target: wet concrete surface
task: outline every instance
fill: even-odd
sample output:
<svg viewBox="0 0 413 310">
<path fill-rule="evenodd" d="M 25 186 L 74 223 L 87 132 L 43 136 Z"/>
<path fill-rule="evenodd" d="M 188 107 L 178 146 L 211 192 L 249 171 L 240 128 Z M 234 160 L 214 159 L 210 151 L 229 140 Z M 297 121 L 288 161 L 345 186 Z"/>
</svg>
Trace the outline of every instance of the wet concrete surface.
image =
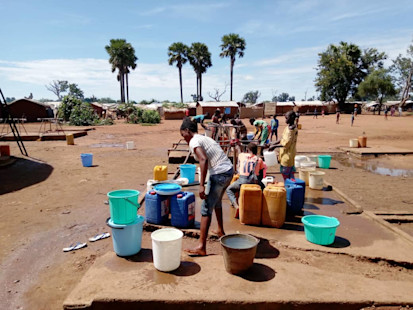
<svg viewBox="0 0 413 310">
<path fill-rule="evenodd" d="M 280 229 L 240 224 L 239 220 L 234 218 L 234 210 L 225 198 L 223 202 L 224 228 L 227 234 L 238 232 L 252 234 L 260 239 L 254 263 L 247 273 L 237 276 L 225 272 L 222 255 L 217 255 L 217 249 L 206 248 L 210 255 L 203 257 L 190 257 L 182 252 L 180 268 L 170 273 L 159 272 L 153 266 L 150 240 L 142 240 L 142 251 L 131 258 L 119 258 L 111 251 L 98 259 L 64 303 L 66 309 L 105 309 L 114 308 L 131 309 L 139 304 L 153 307 L 159 303 L 166 309 L 175 309 L 180 304 L 193 309 L 201 304 L 210 310 L 219 307 L 230 309 L 242 305 L 247 309 L 259 306 L 281 308 L 285 306 L 297 309 L 341 309 L 357 309 L 371 305 L 373 300 L 376 305 L 413 304 L 413 282 L 395 282 L 394 288 L 388 283 L 337 269 L 328 274 L 312 266 L 279 260 L 280 248 L 287 248 L 321 252 L 331 255 L 342 254 L 369 260 L 385 260 L 413 266 L 413 245 L 399 238 L 397 234 L 362 214 L 350 215 L 342 211 L 349 207 L 334 191 L 311 190 L 307 187 L 303 214 L 319 214 L 336 217 L 340 222 L 334 243 L 328 246 L 323 246 L 311 243 L 306 240 L 300 215 L 288 218 L 284 226 Z M 196 194 L 196 221 L 199 222 L 201 201 L 198 197 L 198 186 L 183 188 Z M 198 228 L 184 230 L 188 233 L 198 234 Z M 213 216 L 211 229 L 216 228 L 216 220 Z M 144 208 L 140 208 L 139 213 L 144 215 Z"/>
</svg>

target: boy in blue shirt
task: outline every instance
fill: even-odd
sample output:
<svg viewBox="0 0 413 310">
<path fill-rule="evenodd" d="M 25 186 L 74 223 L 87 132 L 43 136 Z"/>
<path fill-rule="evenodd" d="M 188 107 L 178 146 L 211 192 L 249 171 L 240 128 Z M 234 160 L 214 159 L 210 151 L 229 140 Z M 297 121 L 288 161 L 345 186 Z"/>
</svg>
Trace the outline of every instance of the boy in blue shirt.
<svg viewBox="0 0 413 310">
<path fill-rule="evenodd" d="M 271 121 L 271 134 L 270 141 L 272 141 L 272 138 L 275 133 L 276 139 L 277 141 L 278 139 L 278 132 L 279 122 L 277 118 L 276 119 L 276 115 L 274 115 L 272 120 Z"/>
</svg>

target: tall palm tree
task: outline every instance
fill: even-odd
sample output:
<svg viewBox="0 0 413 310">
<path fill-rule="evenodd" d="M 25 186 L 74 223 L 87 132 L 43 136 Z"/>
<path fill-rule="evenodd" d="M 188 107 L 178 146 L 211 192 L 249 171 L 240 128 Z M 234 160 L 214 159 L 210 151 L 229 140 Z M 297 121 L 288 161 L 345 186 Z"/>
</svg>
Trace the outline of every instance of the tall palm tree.
<svg viewBox="0 0 413 310">
<path fill-rule="evenodd" d="M 109 62 L 112 66 L 112 72 L 115 72 L 118 68 L 118 73 L 117 78 L 120 83 L 121 101 L 123 104 L 125 101 L 125 79 L 126 81 L 127 100 L 129 101 L 128 80 L 129 68 L 135 69 L 137 67 L 136 62 L 138 59 L 135 55 L 135 51 L 131 44 L 126 42 L 126 40 L 122 39 L 110 39 L 110 45 L 105 46 L 105 48 L 110 57 Z"/>
<path fill-rule="evenodd" d="M 191 65 L 192 65 L 197 76 L 197 101 L 202 97 L 202 74 L 206 72 L 208 68 L 212 66 L 211 58 L 211 54 L 208 49 L 206 45 L 202 43 L 197 42 L 192 44 L 188 54 L 188 58 Z"/>
<path fill-rule="evenodd" d="M 168 53 L 169 59 L 168 58 L 169 65 L 173 65 L 175 63 L 179 70 L 180 89 L 181 99 L 181 103 L 183 103 L 183 96 L 182 75 L 182 67 L 188 60 L 188 46 L 184 44 L 181 42 L 176 42 L 171 45 L 170 45 L 168 49 Z"/>
<path fill-rule="evenodd" d="M 230 99 L 232 102 L 233 88 L 233 68 L 237 54 L 240 58 L 244 56 L 244 52 L 246 45 L 245 39 L 241 38 L 238 34 L 231 33 L 223 36 L 221 40 L 222 40 L 221 48 L 222 52 L 220 54 L 220 58 L 226 57 L 230 57 Z"/>
</svg>

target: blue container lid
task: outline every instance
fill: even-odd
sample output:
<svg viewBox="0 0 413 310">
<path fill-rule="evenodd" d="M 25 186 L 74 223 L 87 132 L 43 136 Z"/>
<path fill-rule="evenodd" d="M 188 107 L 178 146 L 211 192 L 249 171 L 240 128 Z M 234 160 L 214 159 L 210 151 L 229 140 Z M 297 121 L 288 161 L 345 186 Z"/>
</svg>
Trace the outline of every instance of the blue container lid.
<svg viewBox="0 0 413 310">
<path fill-rule="evenodd" d="M 165 183 L 157 185 L 153 188 L 155 188 L 155 190 L 166 191 L 172 191 L 181 190 L 181 186 L 175 183 Z"/>
<path fill-rule="evenodd" d="M 108 226 L 112 227 L 113 228 L 124 228 L 128 226 L 135 225 L 144 222 L 145 218 L 143 216 L 139 215 L 137 215 L 137 216 L 133 222 L 126 224 L 115 224 L 112 219 L 113 218 L 109 218 L 107 222 Z"/>
</svg>

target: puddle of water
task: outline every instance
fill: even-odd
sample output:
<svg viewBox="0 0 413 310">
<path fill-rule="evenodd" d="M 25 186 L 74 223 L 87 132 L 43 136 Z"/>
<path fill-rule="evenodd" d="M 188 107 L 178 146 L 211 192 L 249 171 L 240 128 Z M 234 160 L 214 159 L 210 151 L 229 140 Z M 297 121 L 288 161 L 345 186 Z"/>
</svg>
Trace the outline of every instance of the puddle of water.
<svg viewBox="0 0 413 310">
<path fill-rule="evenodd" d="M 402 177 L 413 177 L 413 170 L 393 168 L 385 167 L 385 164 L 381 163 L 376 160 L 362 159 L 357 159 L 353 157 L 346 155 L 333 155 L 333 159 L 338 161 L 344 166 L 354 168 L 359 168 L 376 174 L 389 176 Z"/>
<path fill-rule="evenodd" d="M 125 144 L 115 143 L 101 143 L 97 144 L 94 144 L 90 145 L 90 147 L 95 148 L 125 148 Z"/>
</svg>

